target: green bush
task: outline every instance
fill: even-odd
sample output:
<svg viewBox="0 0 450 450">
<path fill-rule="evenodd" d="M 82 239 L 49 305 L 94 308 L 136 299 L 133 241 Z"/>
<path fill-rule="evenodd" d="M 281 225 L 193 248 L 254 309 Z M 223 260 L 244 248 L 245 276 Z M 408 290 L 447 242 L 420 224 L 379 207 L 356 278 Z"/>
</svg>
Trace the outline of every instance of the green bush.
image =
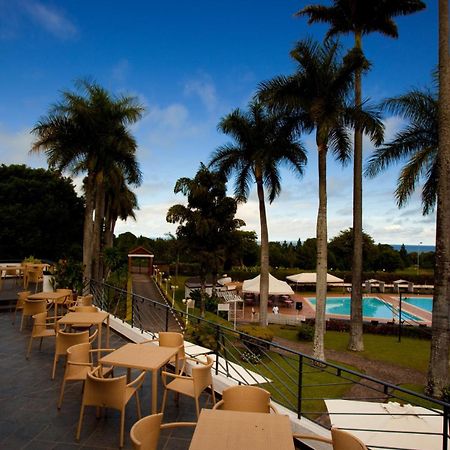
<svg viewBox="0 0 450 450">
<path fill-rule="evenodd" d="M 246 334 L 250 336 L 241 335 L 240 338 L 244 343 L 250 351 L 256 355 L 260 355 L 263 351 L 263 349 L 270 349 L 270 343 L 273 339 L 274 333 L 271 329 L 267 327 L 263 327 L 255 325 L 242 325 L 237 329 L 241 332 Z M 253 340 L 251 337 L 258 338 Z M 265 342 L 261 342 L 261 340 Z"/>
<path fill-rule="evenodd" d="M 216 350 L 217 344 L 215 331 L 213 327 L 205 324 L 200 323 L 198 324 L 191 324 L 186 328 L 185 333 L 185 340 L 212 350 Z"/>
<path fill-rule="evenodd" d="M 300 341 L 313 341 L 314 333 L 314 327 L 310 325 L 306 324 L 302 324 L 298 330 L 297 336 Z"/>
</svg>

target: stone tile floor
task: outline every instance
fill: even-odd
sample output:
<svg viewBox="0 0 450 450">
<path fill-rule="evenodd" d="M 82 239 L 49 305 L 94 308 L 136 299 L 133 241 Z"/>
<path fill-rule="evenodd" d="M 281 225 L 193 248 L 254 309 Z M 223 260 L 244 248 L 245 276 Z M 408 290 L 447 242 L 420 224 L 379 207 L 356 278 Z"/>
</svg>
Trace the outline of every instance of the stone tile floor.
<svg viewBox="0 0 450 450">
<path fill-rule="evenodd" d="M 45 339 L 39 352 L 39 341 L 35 340 L 30 360 L 26 360 L 25 355 L 31 328 L 19 331 L 20 315 L 15 325 L 12 325 L 12 313 L 2 312 L 0 319 L 0 449 L 64 450 L 79 449 L 111 449 L 119 447 L 119 411 L 108 410 L 106 415 L 97 420 L 94 408 L 86 408 L 80 442 L 74 440 L 79 416 L 81 399 L 81 383 L 67 383 L 64 400 L 61 410 L 56 407 L 63 370 L 63 360 L 59 362 L 57 374 L 53 382 L 50 377 L 53 360 L 54 342 L 53 338 Z M 174 404 L 173 398 L 170 394 L 163 422 L 186 421 L 195 421 L 195 405 L 192 399 L 180 395 L 179 407 Z M 183 450 L 188 449 L 194 428 L 181 428 L 164 431 L 161 435 L 159 449 Z M 127 406 L 125 428 L 125 449 L 131 449 L 132 445 L 129 436 L 130 428 L 137 419 L 135 400 L 133 398 Z M 143 416 L 150 414 L 151 375 L 147 374 L 140 396 Z M 127 342 L 115 333 L 111 333 L 110 347 L 116 348 Z M 159 382 L 158 402 L 161 406 L 163 389 Z M 203 406 L 210 400 L 208 395 L 204 394 L 201 400 Z M 123 373 L 117 368 L 114 375 Z M 138 373 L 132 373 L 133 379 Z"/>
</svg>

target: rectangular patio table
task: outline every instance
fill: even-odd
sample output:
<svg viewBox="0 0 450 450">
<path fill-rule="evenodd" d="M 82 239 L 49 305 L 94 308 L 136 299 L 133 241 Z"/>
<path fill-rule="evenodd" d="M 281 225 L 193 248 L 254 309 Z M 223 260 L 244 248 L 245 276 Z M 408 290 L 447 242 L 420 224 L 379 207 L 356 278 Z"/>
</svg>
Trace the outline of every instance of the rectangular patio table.
<svg viewBox="0 0 450 450">
<path fill-rule="evenodd" d="M 149 344 L 139 344 L 129 343 L 98 360 L 100 364 L 124 367 L 130 369 L 140 369 L 152 372 L 152 392 L 151 409 L 153 415 L 157 412 L 157 378 L 159 369 L 169 362 L 172 357 L 178 355 L 179 347 L 166 347 Z M 178 360 L 176 364 L 178 367 Z"/>
<path fill-rule="evenodd" d="M 54 316 L 56 320 L 58 309 L 58 305 L 62 305 L 65 302 L 66 298 L 69 294 L 62 292 L 37 292 L 39 293 L 32 294 L 28 296 L 28 299 L 37 300 L 46 300 L 54 304 Z"/>
<path fill-rule="evenodd" d="M 287 415 L 221 410 L 202 409 L 193 436 L 189 450 L 224 450 L 294 450 L 293 435 L 289 418 Z"/>
<path fill-rule="evenodd" d="M 109 346 L 109 313 L 102 311 L 96 312 L 70 312 L 58 320 L 58 324 L 65 325 L 71 325 L 75 324 L 86 325 L 97 325 L 98 329 L 98 349 L 102 348 L 101 344 L 102 342 L 102 324 L 106 321 L 106 348 L 110 347 Z M 100 358 L 100 350 L 98 353 L 98 358 Z"/>
</svg>

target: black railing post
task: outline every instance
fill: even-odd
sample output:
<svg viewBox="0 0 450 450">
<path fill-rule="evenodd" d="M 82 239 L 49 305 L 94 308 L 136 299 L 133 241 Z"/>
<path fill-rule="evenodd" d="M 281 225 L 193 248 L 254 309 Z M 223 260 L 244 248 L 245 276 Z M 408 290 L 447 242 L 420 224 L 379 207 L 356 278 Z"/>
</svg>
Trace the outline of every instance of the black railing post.
<svg viewBox="0 0 450 450">
<path fill-rule="evenodd" d="M 443 411 L 443 441 L 442 448 L 443 450 L 447 450 L 448 449 L 448 445 L 449 425 L 449 410 L 447 406 L 444 406 Z"/>
<path fill-rule="evenodd" d="M 399 319 L 398 338 L 398 342 L 401 342 L 402 326 L 402 293 L 400 287 L 399 288 Z"/>
<path fill-rule="evenodd" d="M 216 347 L 215 351 L 216 359 L 216 363 L 215 374 L 218 375 L 219 369 L 219 351 L 220 333 L 220 328 L 217 324 L 216 326 Z"/>
<path fill-rule="evenodd" d="M 166 307 L 165 324 L 165 330 L 167 333 L 169 326 L 169 307 Z"/>
<path fill-rule="evenodd" d="M 133 293 L 131 295 L 131 326 L 134 327 L 134 315 L 135 301 L 135 297 Z"/>
<path fill-rule="evenodd" d="M 297 415 L 299 419 L 301 418 L 302 406 L 302 387 L 303 381 L 302 377 L 303 373 L 303 356 L 299 355 L 298 385 L 298 389 L 297 410 Z"/>
</svg>

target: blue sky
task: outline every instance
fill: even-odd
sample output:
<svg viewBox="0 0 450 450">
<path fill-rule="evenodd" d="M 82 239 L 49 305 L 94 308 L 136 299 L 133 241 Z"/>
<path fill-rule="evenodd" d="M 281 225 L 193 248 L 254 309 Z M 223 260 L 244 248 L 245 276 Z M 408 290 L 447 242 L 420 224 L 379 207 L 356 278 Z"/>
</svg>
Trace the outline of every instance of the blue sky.
<svg viewBox="0 0 450 450">
<path fill-rule="evenodd" d="M 144 176 L 144 183 L 137 191 L 140 208 L 136 222 L 129 220 L 117 225 L 116 232 L 130 231 L 136 234 L 154 237 L 175 231 L 175 226 L 165 222 L 166 210 L 173 204 L 183 202 L 183 197 L 173 195 L 173 187 L 179 176 L 193 177 L 201 161 L 208 162 L 211 152 L 229 139 L 217 132 L 217 121 L 237 107 L 245 107 L 259 83 L 276 75 L 292 73 L 294 66 L 288 54 L 296 41 L 309 36 L 322 40 L 326 26 L 308 26 L 306 20 L 292 17 L 294 12 L 313 2 L 280 0 L 167 2 L 86 0 L 0 0 L 0 163 L 23 163 L 33 167 L 46 167 L 45 157 L 27 154 L 32 142 L 31 128 L 60 96 L 60 90 L 73 89 L 75 79 L 90 77 L 114 93 L 136 95 L 146 107 L 145 116 L 133 129 L 139 145 L 138 156 Z M 376 102 L 386 97 L 400 94 L 413 87 L 430 86 L 430 74 L 437 62 L 437 2 L 428 1 L 426 11 L 398 19 L 400 39 L 395 40 L 375 34 L 364 38 L 363 47 L 373 66 L 363 83 L 364 97 Z M 393 196 L 399 165 L 373 180 L 364 180 L 364 229 L 379 243 L 434 244 L 435 216 L 422 217 L 418 194 L 413 197 L 407 207 L 398 210 Z M 299 180 L 283 169 L 283 194 L 268 208 L 269 236 L 271 240 L 294 240 L 314 237 L 317 208 L 317 162 L 313 137 L 305 135 L 302 139 L 308 151 L 309 161 L 305 176 Z M 352 225 L 352 166 L 343 169 L 329 157 L 328 208 L 329 238 Z M 247 202 L 239 207 L 238 214 L 247 224 L 246 229 L 259 231 L 259 218 L 255 192 Z M 386 137 L 390 137 L 404 125 L 398 117 L 385 117 Z M 371 146 L 365 145 L 365 156 L 370 156 Z M 342 41 L 344 46 L 352 45 L 349 38 Z"/>
</svg>

